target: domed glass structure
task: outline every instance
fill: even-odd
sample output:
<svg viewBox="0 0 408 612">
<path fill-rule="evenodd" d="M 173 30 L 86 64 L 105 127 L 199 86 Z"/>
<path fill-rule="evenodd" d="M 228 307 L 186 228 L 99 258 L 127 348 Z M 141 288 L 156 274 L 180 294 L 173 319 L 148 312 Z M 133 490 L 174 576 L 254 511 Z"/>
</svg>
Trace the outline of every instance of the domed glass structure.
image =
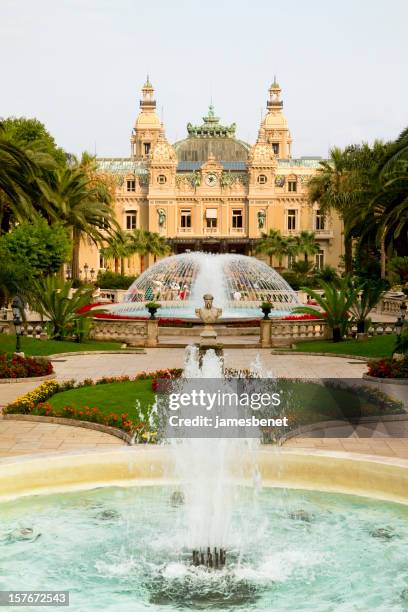
<svg viewBox="0 0 408 612">
<path fill-rule="evenodd" d="M 196 319 L 195 308 L 202 306 L 204 293 L 211 293 L 214 297 L 214 306 L 223 308 L 222 319 L 240 319 L 260 317 L 261 313 L 259 306 L 262 301 L 271 301 L 274 305 L 272 316 L 283 316 L 289 313 L 291 309 L 299 304 L 297 293 L 293 291 L 289 285 L 275 270 L 256 258 L 235 254 L 214 254 L 193 252 L 168 257 L 158 262 L 146 270 L 129 288 L 122 303 L 112 305 L 108 307 L 109 312 L 127 316 L 148 316 L 145 303 L 153 300 L 161 304 L 158 316 L 166 318 Z"/>
</svg>

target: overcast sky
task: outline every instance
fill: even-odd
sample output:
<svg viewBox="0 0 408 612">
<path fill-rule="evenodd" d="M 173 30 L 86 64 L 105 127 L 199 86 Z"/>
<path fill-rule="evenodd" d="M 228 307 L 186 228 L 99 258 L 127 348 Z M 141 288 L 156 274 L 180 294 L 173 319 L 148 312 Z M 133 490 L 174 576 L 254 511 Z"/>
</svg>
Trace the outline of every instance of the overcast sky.
<svg viewBox="0 0 408 612">
<path fill-rule="evenodd" d="M 265 111 L 268 88 L 275 73 L 283 91 L 284 108 L 294 140 L 293 155 L 326 155 L 330 146 L 382 139 L 393 139 L 408 123 L 407 34 L 408 0 L 56 0 L 0 0 L 0 55 L 1 59 L 0 116 L 36 117 L 43 122 L 64 149 L 77 154 L 86 149 L 101 156 L 128 156 L 129 136 L 137 114 L 141 87 L 148 72 L 156 91 L 158 113 L 163 115 L 167 136 L 172 141 L 185 137 L 187 122 L 200 123 L 212 96 L 217 114 L 225 125 L 236 121 L 238 137 L 250 142 L 255 140 L 259 126 L 261 110 Z"/>
</svg>

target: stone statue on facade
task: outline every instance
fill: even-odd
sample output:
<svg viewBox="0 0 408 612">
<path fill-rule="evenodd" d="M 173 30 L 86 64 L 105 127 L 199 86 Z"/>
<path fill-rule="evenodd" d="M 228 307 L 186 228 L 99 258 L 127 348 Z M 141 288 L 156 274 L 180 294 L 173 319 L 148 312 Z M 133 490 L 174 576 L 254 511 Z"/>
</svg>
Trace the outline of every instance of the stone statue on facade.
<svg viewBox="0 0 408 612">
<path fill-rule="evenodd" d="M 166 219 L 166 213 L 164 209 L 163 208 L 159 208 L 157 211 L 158 217 L 158 224 L 161 228 L 165 227 Z"/>
<path fill-rule="evenodd" d="M 260 229 L 264 229 L 265 226 L 266 214 L 265 210 L 259 210 L 257 214 L 258 224 L 258 228 Z"/>
</svg>

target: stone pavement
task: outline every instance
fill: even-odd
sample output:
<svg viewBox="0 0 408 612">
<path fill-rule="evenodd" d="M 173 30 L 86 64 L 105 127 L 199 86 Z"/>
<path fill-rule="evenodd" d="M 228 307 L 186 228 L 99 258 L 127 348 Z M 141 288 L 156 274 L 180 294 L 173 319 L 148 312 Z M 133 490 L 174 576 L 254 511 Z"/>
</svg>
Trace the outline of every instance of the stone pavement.
<svg viewBox="0 0 408 612">
<path fill-rule="evenodd" d="M 115 437 L 95 431 L 62 425 L 16 421 L 0 420 L 0 456 L 4 456 L 84 449 L 95 449 L 108 446 L 113 448 L 124 443 Z M 298 378 L 325 378 L 329 377 L 360 378 L 366 370 L 366 364 L 357 357 L 348 359 L 333 356 L 291 355 L 272 355 L 270 349 L 229 349 L 225 351 L 225 367 L 244 368 L 251 367 L 258 355 L 265 372 L 272 376 Z M 162 368 L 183 367 L 184 350 L 176 348 L 170 349 L 158 349 L 147 349 L 145 354 L 95 354 L 55 357 L 53 361 L 58 380 L 74 379 L 81 380 L 88 378 L 96 379 L 105 376 L 134 375 L 142 370 L 151 371 Z M 316 448 L 322 450 L 341 450 L 366 454 L 401 457 L 408 457 L 408 438 L 352 438 L 299 438 L 288 440 L 284 446 L 300 448 Z M 40 384 L 33 382 L 0 385 L 0 406 L 5 405 Z"/>
<path fill-rule="evenodd" d="M 270 349 L 225 349 L 225 367 L 248 368 L 256 361 L 258 354 L 265 371 L 276 377 L 307 378 L 339 377 L 348 378 L 360 378 L 366 370 L 366 364 L 358 359 L 347 359 L 329 356 L 295 355 L 272 355 Z M 142 370 L 151 371 L 163 368 L 182 367 L 184 360 L 184 349 L 172 348 L 173 349 L 160 348 L 156 349 L 146 349 L 146 354 L 107 354 L 60 357 L 56 357 L 53 363 L 58 380 L 73 378 L 77 380 L 88 378 L 96 379 L 105 376 L 134 375 Z"/>
<path fill-rule="evenodd" d="M 28 454 L 48 453 L 59 451 L 71 451 L 75 450 L 115 448 L 119 445 L 123 445 L 123 441 L 109 434 L 79 427 L 74 427 L 49 423 L 43 423 L 22 421 L 2 420 L 0 424 L 0 457 Z"/>
</svg>

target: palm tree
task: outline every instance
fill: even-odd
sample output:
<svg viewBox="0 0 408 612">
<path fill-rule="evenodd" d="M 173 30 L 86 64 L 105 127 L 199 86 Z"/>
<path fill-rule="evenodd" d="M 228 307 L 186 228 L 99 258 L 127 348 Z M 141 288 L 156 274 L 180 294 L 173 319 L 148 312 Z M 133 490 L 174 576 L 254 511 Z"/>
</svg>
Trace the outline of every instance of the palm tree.
<svg viewBox="0 0 408 612">
<path fill-rule="evenodd" d="M 261 253 L 269 256 L 269 264 L 272 268 L 273 258 L 274 256 L 278 258 L 279 268 L 282 268 L 282 260 L 285 255 L 289 254 L 290 249 L 293 248 L 293 243 L 290 243 L 288 238 L 284 237 L 279 230 L 270 229 L 268 233 L 262 233 L 261 237 L 256 246 L 256 253 Z"/>
<path fill-rule="evenodd" d="M 304 261 L 308 263 L 308 257 L 316 255 L 320 249 L 319 245 L 316 241 L 315 237 L 315 233 L 304 230 L 299 233 L 299 234 L 296 238 L 297 251 L 304 254 Z"/>
<path fill-rule="evenodd" d="M 79 319 L 93 315 L 96 311 L 88 311 L 84 313 L 79 312 L 81 308 L 89 304 L 92 297 L 93 287 L 81 287 L 72 292 L 72 282 L 68 282 L 61 279 L 56 276 L 49 276 L 33 281 L 33 288 L 29 298 L 32 308 L 42 316 L 44 316 L 50 321 L 52 338 L 59 340 L 63 339 L 70 331 L 74 331 L 75 326 Z"/>
<path fill-rule="evenodd" d="M 101 250 L 101 254 L 107 259 L 114 259 L 114 270 L 117 275 L 119 272 L 119 263 L 121 276 L 125 274 L 125 264 L 124 260 L 135 252 L 134 248 L 134 244 L 129 234 L 122 230 L 120 230 L 109 238 L 107 246 Z"/>
<path fill-rule="evenodd" d="M 170 248 L 165 238 L 156 233 L 141 229 L 135 229 L 131 235 L 130 233 L 131 244 L 132 242 L 131 248 L 134 253 L 138 253 L 140 255 L 141 273 L 143 273 L 145 266 L 145 256 L 150 254 L 154 255 L 155 259 L 159 256 L 164 256 L 170 252 Z"/>
<path fill-rule="evenodd" d="M 59 169 L 54 172 L 50 185 L 43 181 L 39 182 L 44 196 L 52 205 L 55 213 L 65 226 L 71 228 L 72 233 L 73 247 L 71 267 L 72 267 L 72 279 L 79 279 L 79 251 L 81 241 L 86 237 L 90 238 L 95 244 L 102 243 L 116 232 L 119 227 L 114 215 L 114 211 L 112 205 L 112 196 L 103 181 L 98 181 L 97 177 L 90 179 L 79 167 Z"/>
<path fill-rule="evenodd" d="M 357 333 L 364 333 L 365 329 L 365 324 L 368 316 L 371 311 L 378 303 L 384 291 L 386 290 L 387 284 L 381 279 L 376 281 L 373 279 L 362 281 L 358 280 L 350 281 L 350 287 L 352 291 L 357 290 L 357 298 L 350 308 L 350 311 L 357 323 Z"/>
<path fill-rule="evenodd" d="M 151 246 L 151 253 L 154 257 L 154 263 L 156 263 L 158 257 L 163 257 L 167 255 L 171 252 L 171 248 L 168 242 L 165 237 L 155 232 L 151 232 L 150 238 Z"/>
<path fill-rule="evenodd" d="M 307 287 L 301 287 L 301 290 L 305 292 L 313 299 L 317 302 L 324 314 L 328 324 L 332 332 L 332 338 L 334 342 L 340 341 L 343 337 L 350 322 L 350 311 L 358 298 L 359 288 L 350 286 L 349 278 L 346 277 L 339 280 L 336 285 L 322 281 L 320 283 L 324 292 L 323 294 Z M 296 313 L 316 314 L 316 309 L 309 306 L 299 306 L 292 310 Z"/>
<path fill-rule="evenodd" d="M 4 130 L 2 130 L 0 125 L 0 231 L 8 231 L 11 218 L 21 222 L 35 218 L 36 212 L 32 202 L 32 184 L 38 171 L 36 164 L 29 158 L 23 150 L 9 142 L 4 136 Z"/>
<path fill-rule="evenodd" d="M 333 148 L 330 152 L 330 157 L 328 161 L 321 161 L 316 174 L 310 180 L 308 184 L 308 196 L 311 203 L 318 203 L 323 214 L 329 213 L 333 209 L 337 211 L 343 221 L 345 264 L 345 269 L 346 273 L 351 272 L 352 264 L 352 225 L 351 220 L 347 213 L 355 201 L 355 195 L 350 188 L 350 166 L 349 153 L 338 148 Z"/>
</svg>

